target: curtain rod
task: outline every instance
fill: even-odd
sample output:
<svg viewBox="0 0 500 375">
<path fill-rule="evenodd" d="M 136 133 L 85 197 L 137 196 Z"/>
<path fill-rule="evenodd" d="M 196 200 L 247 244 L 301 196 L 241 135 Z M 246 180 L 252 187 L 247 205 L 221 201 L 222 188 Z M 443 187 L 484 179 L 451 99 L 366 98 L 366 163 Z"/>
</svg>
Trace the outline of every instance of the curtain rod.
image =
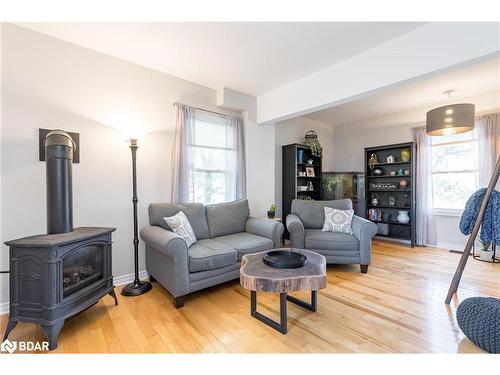
<svg viewBox="0 0 500 375">
<path fill-rule="evenodd" d="M 214 114 L 221 116 L 232 116 L 223 113 L 210 110 L 199 107 L 194 106 L 190 105 L 187 105 L 197 110 Z M 188 104 L 180 103 L 182 102 L 177 102 L 173 104 L 181 104 L 186 105 Z M 240 118 L 239 116 L 234 116 L 232 117 L 236 117 Z"/>
</svg>

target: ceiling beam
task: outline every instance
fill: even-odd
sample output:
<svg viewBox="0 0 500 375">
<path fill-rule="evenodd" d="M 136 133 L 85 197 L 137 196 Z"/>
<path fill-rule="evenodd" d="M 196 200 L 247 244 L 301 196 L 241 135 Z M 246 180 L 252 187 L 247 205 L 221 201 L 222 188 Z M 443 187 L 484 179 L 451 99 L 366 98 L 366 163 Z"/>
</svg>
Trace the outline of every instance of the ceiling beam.
<svg viewBox="0 0 500 375">
<path fill-rule="evenodd" d="M 268 92 L 257 97 L 257 120 L 260 124 L 271 123 L 306 114 L 358 99 L 407 82 L 421 79 L 486 59 L 500 53 L 500 23 L 470 23 L 464 22 L 450 23 L 439 22 L 427 24 L 405 34 L 310 75 Z"/>
</svg>

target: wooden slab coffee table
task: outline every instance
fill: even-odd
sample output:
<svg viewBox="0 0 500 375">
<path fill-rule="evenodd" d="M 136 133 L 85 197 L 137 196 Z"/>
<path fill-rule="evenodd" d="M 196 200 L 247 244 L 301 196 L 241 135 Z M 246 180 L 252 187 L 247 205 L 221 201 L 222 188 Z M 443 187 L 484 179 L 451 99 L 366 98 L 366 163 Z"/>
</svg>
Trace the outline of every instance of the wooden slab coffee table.
<svg viewBox="0 0 500 375">
<path fill-rule="evenodd" d="M 311 311 L 317 311 L 317 290 L 325 288 L 327 284 L 326 277 L 326 260 L 322 255 L 306 250 L 293 249 L 293 251 L 299 251 L 307 257 L 307 262 L 305 266 L 293 269 L 274 268 L 263 263 L 263 258 L 268 251 L 252 254 L 244 255 L 241 262 L 240 277 L 240 284 L 246 289 L 251 290 L 251 316 L 257 319 L 284 334 L 287 334 L 287 300 Z M 256 291 L 280 293 L 280 324 L 257 311 L 257 300 Z M 306 290 L 311 290 L 311 303 L 306 302 L 294 297 L 288 295 L 289 292 L 296 291 L 303 291 Z M 282 249 L 282 251 L 290 251 L 290 249 Z"/>
</svg>

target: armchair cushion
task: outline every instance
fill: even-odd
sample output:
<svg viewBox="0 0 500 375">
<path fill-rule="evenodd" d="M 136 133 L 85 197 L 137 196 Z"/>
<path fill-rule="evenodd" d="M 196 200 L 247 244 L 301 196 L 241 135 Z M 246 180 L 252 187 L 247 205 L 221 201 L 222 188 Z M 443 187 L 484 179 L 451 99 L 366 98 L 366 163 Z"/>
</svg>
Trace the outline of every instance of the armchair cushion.
<svg viewBox="0 0 500 375">
<path fill-rule="evenodd" d="M 253 234 L 244 232 L 214 238 L 213 241 L 220 242 L 237 250 L 238 256 L 238 260 L 239 262 L 244 254 L 259 252 L 269 250 L 273 248 L 273 241 L 267 238 Z"/>
<path fill-rule="evenodd" d="M 351 224 L 354 213 L 354 210 L 340 210 L 333 208 L 328 207 L 324 207 L 325 219 L 322 231 L 327 232 L 334 232 L 352 234 L 352 229 Z"/>
<path fill-rule="evenodd" d="M 153 203 L 149 205 L 149 220 L 151 225 L 158 226 L 171 231 L 172 230 L 163 218 L 173 216 L 182 211 L 187 218 L 197 239 L 205 239 L 209 238 L 209 232 L 208 225 L 205 214 L 205 209 L 202 203 L 186 203 L 182 204 L 168 203 Z"/>
<path fill-rule="evenodd" d="M 308 249 L 346 251 L 358 252 L 359 246 L 359 241 L 354 235 L 336 232 L 324 232 L 320 229 L 305 229 L 305 248 Z"/>
<path fill-rule="evenodd" d="M 197 241 L 192 228 L 187 218 L 184 213 L 181 211 L 173 216 L 169 217 L 165 217 L 164 219 L 168 225 L 169 225 L 173 232 L 177 234 L 185 240 L 188 247 Z"/>
<path fill-rule="evenodd" d="M 194 244 L 188 249 L 189 263 L 189 272 L 196 272 L 219 268 L 231 265 L 237 263 L 237 253 L 235 249 L 220 242 L 210 239 L 204 239 L 206 240 L 201 240 Z"/>
<path fill-rule="evenodd" d="M 205 207 L 210 236 L 212 238 L 246 231 L 245 228 L 246 221 L 249 215 L 249 207 L 247 199 L 237 201 L 212 205 L 208 205 Z"/>
<path fill-rule="evenodd" d="M 284 229 L 283 224 L 279 222 L 262 218 L 248 217 L 245 230 L 247 232 L 259 236 L 264 237 L 271 240 L 274 248 L 279 248 L 281 244 L 282 237 Z"/>
<path fill-rule="evenodd" d="M 322 229 L 325 220 L 324 207 L 329 207 L 341 210 L 348 210 L 352 209 L 352 202 L 350 199 L 346 199 L 327 201 L 309 201 L 294 199 L 292 202 L 291 213 L 298 216 L 306 229 Z"/>
</svg>

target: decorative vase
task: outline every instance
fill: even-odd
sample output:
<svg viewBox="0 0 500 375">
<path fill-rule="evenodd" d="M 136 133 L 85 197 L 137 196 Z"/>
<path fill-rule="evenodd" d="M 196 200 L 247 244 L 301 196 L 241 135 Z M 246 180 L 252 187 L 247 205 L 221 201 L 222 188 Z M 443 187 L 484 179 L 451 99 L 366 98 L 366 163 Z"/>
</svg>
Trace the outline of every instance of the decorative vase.
<svg viewBox="0 0 500 375">
<path fill-rule="evenodd" d="M 402 149 L 400 153 L 401 159 L 404 162 L 409 162 L 411 159 L 411 153 L 410 149 L 406 148 L 404 149 Z"/>
<path fill-rule="evenodd" d="M 383 169 L 381 168 L 374 168 L 372 172 L 374 176 L 379 176 L 383 175 Z"/>
<path fill-rule="evenodd" d="M 478 249 L 479 255 L 480 260 L 487 261 L 492 261 L 493 255 L 493 251 L 489 251 L 479 250 Z"/>
<path fill-rule="evenodd" d="M 371 169 L 373 169 L 376 164 L 378 164 L 378 160 L 376 154 L 372 153 L 369 159 L 368 163 Z"/>
<path fill-rule="evenodd" d="M 267 213 L 268 218 L 270 219 L 274 219 L 275 217 L 275 211 L 268 210 Z"/>
<path fill-rule="evenodd" d="M 399 181 L 399 187 L 402 189 L 404 189 L 408 187 L 408 181 L 403 179 Z"/>
<path fill-rule="evenodd" d="M 410 218 L 408 214 L 408 211 L 398 211 L 397 221 L 400 223 L 404 223 L 405 224 L 410 222 Z"/>
<path fill-rule="evenodd" d="M 299 163 L 303 163 L 303 159 L 304 151 L 300 149 L 298 150 L 297 151 L 297 162 Z"/>
</svg>

